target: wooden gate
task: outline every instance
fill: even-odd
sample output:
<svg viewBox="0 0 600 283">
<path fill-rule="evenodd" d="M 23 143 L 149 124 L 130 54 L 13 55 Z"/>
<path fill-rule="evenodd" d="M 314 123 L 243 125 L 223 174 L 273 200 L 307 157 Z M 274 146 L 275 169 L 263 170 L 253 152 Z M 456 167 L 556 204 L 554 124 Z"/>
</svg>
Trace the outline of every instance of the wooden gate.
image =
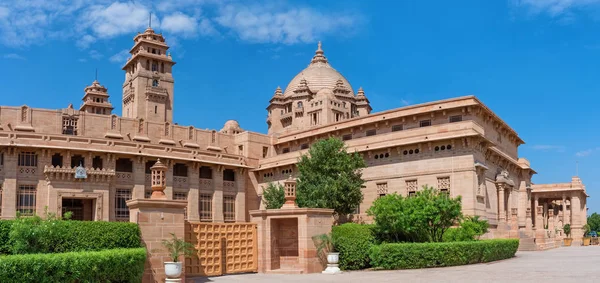
<svg viewBox="0 0 600 283">
<path fill-rule="evenodd" d="M 185 237 L 187 242 L 191 243 L 195 247 L 196 255 L 186 259 L 185 267 L 187 276 L 191 277 L 196 276 L 215 276 L 236 273 L 257 272 L 258 268 L 257 233 L 257 226 L 253 223 L 187 223 Z"/>
</svg>

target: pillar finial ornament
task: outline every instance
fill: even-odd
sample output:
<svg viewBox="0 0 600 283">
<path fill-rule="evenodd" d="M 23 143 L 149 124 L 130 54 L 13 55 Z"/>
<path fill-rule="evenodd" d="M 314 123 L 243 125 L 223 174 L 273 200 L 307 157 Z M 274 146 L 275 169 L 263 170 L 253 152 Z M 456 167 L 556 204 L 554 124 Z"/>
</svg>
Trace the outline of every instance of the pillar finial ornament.
<svg viewBox="0 0 600 283">
<path fill-rule="evenodd" d="M 152 192 L 151 199 L 167 199 L 166 195 L 165 195 L 164 191 L 166 187 L 166 172 L 169 168 L 165 165 L 158 159 L 156 163 L 151 167 L 151 179 L 152 183 L 151 184 Z"/>
<path fill-rule="evenodd" d="M 292 208 L 296 208 L 298 207 L 296 203 L 296 187 L 297 183 L 295 179 L 290 175 L 289 177 L 284 183 L 285 202 L 283 206 L 282 205 L 282 209 Z"/>
</svg>

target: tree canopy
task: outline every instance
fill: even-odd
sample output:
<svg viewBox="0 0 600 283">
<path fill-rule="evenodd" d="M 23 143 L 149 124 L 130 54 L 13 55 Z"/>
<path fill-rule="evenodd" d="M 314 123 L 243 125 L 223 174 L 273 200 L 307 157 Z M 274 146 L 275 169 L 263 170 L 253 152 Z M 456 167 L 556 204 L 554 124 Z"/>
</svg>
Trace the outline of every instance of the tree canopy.
<svg viewBox="0 0 600 283">
<path fill-rule="evenodd" d="M 363 199 L 361 188 L 363 184 L 361 169 L 366 167 L 364 160 L 358 153 L 347 153 L 344 143 L 340 140 L 335 138 L 331 138 L 318 141 L 312 145 L 307 154 L 302 156 L 297 164 L 299 172 L 297 183 L 297 202 L 300 207 L 321 208 L 327 208 L 334 209 L 335 213 L 341 216 L 353 213 Z"/>
<path fill-rule="evenodd" d="M 595 231 L 599 232 L 600 230 L 600 214 L 598 214 L 594 212 L 594 213 L 590 215 L 587 219 L 587 224 L 591 225 L 590 226 L 591 231 Z"/>
<path fill-rule="evenodd" d="M 266 209 L 278 209 L 282 207 L 285 202 L 284 186 L 281 184 L 269 182 L 266 188 L 263 188 L 263 192 L 262 196 L 265 202 Z"/>
</svg>

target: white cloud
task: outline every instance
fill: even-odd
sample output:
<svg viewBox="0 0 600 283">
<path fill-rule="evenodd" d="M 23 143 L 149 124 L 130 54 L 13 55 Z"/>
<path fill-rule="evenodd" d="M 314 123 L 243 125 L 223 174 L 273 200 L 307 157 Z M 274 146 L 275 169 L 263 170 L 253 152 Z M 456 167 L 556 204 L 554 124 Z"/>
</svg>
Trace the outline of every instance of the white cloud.
<svg viewBox="0 0 600 283">
<path fill-rule="evenodd" d="M 197 19 L 191 16 L 186 15 L 180 12 L 176 12 L 171 14 L 164 17 L 162 21 L 161 27 L 164 31 L 169 32 L 175 34 L 181 34 L 185 36 L 191 36 L 195 35 L 198 28 L 198 24 Z"/>
<path fill-rule="evenodd" d="M 543 145 L 534 145 L 530 147 L 534 150 L 543 151 L 557 151 L 561 152 L 564 151 L 565 147 L 560 145 L 545 145 L 541 144 Z"/>
<path fill-rule="evenodd" d="M 408 100 L 402 99 L 400 101 L 401 105 L 406 106 L 410 105 L 410 102 Z"/>
<path fill-rule="evenodd" d="M 132 1 L 118 0 L 2 0 L 0 6 L 0 45 L 16 48 L 38 44 L 45 44 L 47 40 L 54 39 L 70 40 L 81 49 L 87 49 L 97 42 L 125 35 L 132 36 L 137 32 L 142 32 L 148 26 L 148 18 L 152 10 L 152 27 L 158 32 L 164 32 L 169 41 L 178 37 L 215 36 L 233 36 L 243 41 L 254 43 L 281 43 L 288 44 L 314 42 L 329 34 L 346 35 L 353 32 L 360 16 L 351 12 L 334 10 L 334 11 L 317 10 L 307 6 L 293 5 L 284 1 L 278 2 L 265 1 L 260 3 L 235 0 L 138 0 Z"/>
<path fill-rule="evenodd" d="M 590 149 L 586 150 L 580 151 L 576 153 L 576 156 L 580 157 L 584 157 L 588 156 L 592 154 L 594 150 L 593 149 Z"/>
<path fill-rule="evenodd" d="M 306 43 L 313 42 L 318 38 L 328 34 L 350 29 L 355 23 L 355 17 L 348 14 L 338 14 L 336 15 L 328 14 L 306 7 L 298 7 L 282 8 L 275 6 L 261 6 L 257 5 L 251 6 L 246 6 L 239 4 L 229 4 L 219 10 L 219 15 L 216 19 L 217 23 L 226 28 L 230 29 L 242 40 L 251 42 L 266 43 L 281 43 L 290 44 L 302 42 Z"/>
<path fill-rule="evenodd" d="M 129 50 L 125 49 L 124 49 L 110 57 L 110 59 L 109 60 L 114 63 L 125 64 L 130 55 L 129 52 Z"/>
<path fill-rule="evenodd" d="M 76 42 L 76 44 L 79 48 L 86 49 L 93 43 L 96 41 L 96 38 L 90 35 L 86 34 L 80 39 Z"/>
<path fill-rule="evenodd" d="M 26 60 L 26 58 L 22 56 L 15 53 L 8 53 L 10 54 L 5 54 L 4 53 L 3 58 L 8 59 L 22 60 Z"/>
<path fill-rule="evenodd" d="M 596 4 L 600 4 L 600 0 L 517 0 L 512 2 L 518 7 L 524 7 L 529 8 L 532 12 L 537 13 L 548 13 L 549 15 L 554 17 L 559 16 L 566 16 L 568 20 L 572 19 L 571 10 L 575 8 L 580 8 Z"/>
<path fill-rule="evenodd" d="M 89 52 L 89 56 L 93 59 L 99 60 L 100 59 L 103 57 L 103 54 L 100 53 L 96 50 L 90 50 Z"/>
<path fill-rule="evenodd" d="M 150 10 L 145 6 L 139 3 L 131 2 L 116 2 L 107 6 L 101 5 L 94 5 L 84 11 L 80 17 L 81 23 L 80 29 L 89 29 L 97 36 L 101 38 L 109 38 L 124 34 L 130 34 L 144 29 L 148 24 Z M 158 26 L 159 24 L 155 15 L 152 18 L 153 26 Z"/>
</svg>

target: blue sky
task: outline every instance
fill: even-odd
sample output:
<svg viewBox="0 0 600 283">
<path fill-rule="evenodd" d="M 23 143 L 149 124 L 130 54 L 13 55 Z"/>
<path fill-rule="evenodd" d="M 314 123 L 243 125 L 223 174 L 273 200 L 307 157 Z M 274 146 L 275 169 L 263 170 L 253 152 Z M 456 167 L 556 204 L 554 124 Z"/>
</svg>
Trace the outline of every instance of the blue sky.
<svg viewBox="0 0 600 283">
<path fill-rule="evenodd" d="M 132 37 L 147 26 L 149 12 L 153 11 L 153 28 L 165 35 L 175 61 L 175 121 L 181 124 L 220 129 L 227 119 L 236 119 L 247 130 L 266 132 L 266 106 L 276 87 L 284 88 L 294 75 L 307 66 L 320 39 L 330 63 L 348 79 L 355 89 L 362 85 L 375 111 L 452 97 L 474 94 L 517 131 L 526 144 L 520 147 L 519 155 L 528 158 L 539 173 L 533 178 L 535 183 L 568 182 L 576 172 L 576 165 L 591 197 L 588 203 L 591 211 L 600 211 L 600 181 L 594 177 L 600 168 L 597 161 L 600 154 L 597 108 L 600 90 L 600 0 L 397 1 L 271 1 L 267 2 L 198 0 L 163 1 L 21 1 L 5 0 L 0 3 L 0 67 L 1 105 L 24 105 L 47 108 L 64 108 L 70 103 L 79 105 L 84 87 L 92 82 L 97 67 L 100 82 L 108 87 L 116 113 L 120 113 L 121 86 L 125 75 L 120 69 L 125 59 L 123 51 L 132 47 Z"/>
</svg>

